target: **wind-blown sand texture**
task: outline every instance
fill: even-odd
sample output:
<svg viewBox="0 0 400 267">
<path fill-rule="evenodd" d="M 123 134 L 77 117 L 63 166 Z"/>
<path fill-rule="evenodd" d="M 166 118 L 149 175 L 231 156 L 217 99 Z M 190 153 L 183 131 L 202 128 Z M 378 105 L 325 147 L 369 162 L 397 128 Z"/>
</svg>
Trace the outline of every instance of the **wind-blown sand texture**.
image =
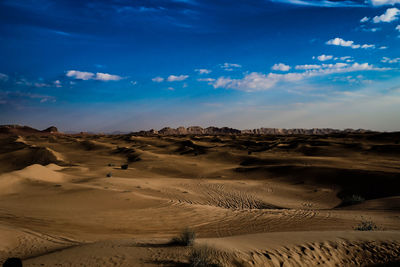
<svg viewBox="0 0 400 267">
<path fill-rule="evenodd" d="M 187 266 L 192 248 L 170 244 L 169 240 L 187 227 L 193 228 L 198 237 L 195 242 L 195 247 L 207 244 L 215 251 L 215 261 L 224 266 L 384 266 L 382 264 L 400 264 L 400 133 L 365 133 L 320 135 L 266 136 L 247 135 L 229 136 L 146 136 L 124 135 L 67 135 L 54 133 L 5 133 L 0 136 L 0 263 L 8 257 L 21 257 L 25 266 Z M 378 228 L 373 231 L 355 231 L 362 220 L 372 221 Z M 130 165 L 125 171 L 119 167 L 124 164 Z"/>
</svg>

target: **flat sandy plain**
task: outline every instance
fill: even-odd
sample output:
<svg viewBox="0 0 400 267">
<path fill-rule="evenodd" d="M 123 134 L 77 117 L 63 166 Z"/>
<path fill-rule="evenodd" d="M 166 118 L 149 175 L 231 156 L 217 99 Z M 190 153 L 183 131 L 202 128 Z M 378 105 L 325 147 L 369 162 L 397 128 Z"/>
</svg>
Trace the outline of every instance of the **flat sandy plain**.
<svg viewBox="0 0 400 267">
<path fill-rule="evenodd" d="M 212 248 L 214 262 L 222 266 L 344 266 L 394 266 L 400 263 L 400 133 L 341 134 L 321 136 L 169 136 L 30 134 L 0 134 L 0 263 L 8 257 L 21 257 L 25 266 L 189 266 L 189 256 L 196 247 L 206 244 Z M 167 243 L 187 227 L 191 228 L 198 234 L 193 248 Z M 359 231 L 354 229 L 363 221 L 371 221 L 377 228 L 372 231 Z M 129 167 L 124 171 L 120 166 L 127 163 Z"/>
</svg>

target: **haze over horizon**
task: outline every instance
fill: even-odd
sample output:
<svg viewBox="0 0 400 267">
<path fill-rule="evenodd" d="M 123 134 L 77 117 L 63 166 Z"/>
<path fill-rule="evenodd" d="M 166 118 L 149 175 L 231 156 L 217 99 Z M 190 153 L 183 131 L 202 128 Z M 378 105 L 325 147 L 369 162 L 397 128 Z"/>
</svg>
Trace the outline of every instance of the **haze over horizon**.
<svg viewBox="0 0 400 267">
<path fill-rule="evenodd" d="M 193 125 L 227 127 L 242 129 L 266 127 L 275 128 L 360 128 L 383 131 L 400 131 L 400 0 L 348 0 L 344 1 L 282 0 L 222 1 L 177 0 L 131 1 L 126 0 L 96 1 L 3 0 L 0 5 L 0 124 L 20 124 L 42 129 L 54 124 L 62 131 L 134 131 Z"/>
</svg>

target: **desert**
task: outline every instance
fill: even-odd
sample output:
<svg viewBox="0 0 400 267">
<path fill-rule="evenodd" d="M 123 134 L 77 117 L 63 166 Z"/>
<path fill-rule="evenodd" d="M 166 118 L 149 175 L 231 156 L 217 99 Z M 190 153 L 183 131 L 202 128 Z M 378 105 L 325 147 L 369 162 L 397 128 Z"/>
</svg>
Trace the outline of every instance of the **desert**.
<svg viewBox="0 0 400 267">
<path fill-rule="evenodd" d="M 208 133 L 161 133 L 154 131 L 114 135 L 81 133 L 64 135 L 54 127 L 41 131 L 29 127 L 13 126 L 1 126 L 0 229 L 2 238 L 0 245 L 0 262 L 12 257 L 22 258 L 24 266 L 316 266 L 397 266 L 400 262 L 400 199 L 399 195 L 400 161 L 400 134 L 365 131 L 346 131 L 312 134 L 252 134 L 226 131 L 215 135 Z M 188 232 L 194 234 L 189 243 L 175 242 L 179 236 Z"/>
<path fill-rule="evenodd" d="M 400 0 L 55 0 L 0 0 L 0 267 L 110 266 L 228 267 L 400 266 Z"/>
</svg>

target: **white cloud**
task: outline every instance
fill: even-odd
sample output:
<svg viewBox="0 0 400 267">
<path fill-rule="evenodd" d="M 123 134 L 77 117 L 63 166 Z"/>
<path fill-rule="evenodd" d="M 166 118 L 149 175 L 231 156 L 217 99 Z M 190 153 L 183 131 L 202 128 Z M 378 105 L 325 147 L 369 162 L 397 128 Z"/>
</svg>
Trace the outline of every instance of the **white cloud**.
<svg viewBox="0 0 400 267">
<path fill-rule="evenodd" d="M 154 82 L 158 82 L 159 83 L 164 81 L 164 78 L 157 76 L 159 77 L 152 78 L 153 83 Z"/>
<path fill-rule="evenodd" d="M 295 68 L 295 69 L 302 70 L 320 69 L 322 67 L 319 65 L 310 64 L 312 65 L 305 64 L 307 65 L 297 65 Z"/>
<path fill-rule="evenodd" d="M 96 73 L 96 75 L 95 80 L 106 81 L 118 81 L 122 79 L 122 77 L 117 75 L 114 75 L 106 73 Z"/>
<path fill-rule="evenodd" d="M 373 4 L 372 5 L 376 6 L 387 5 L 392 5 L 400 3 L 400 0 L 371 0 L 369 1 Z"/>
<path fill-rule="evenodd" d="M 383 46 L 379 47 L 380 50 L 384 50 L 388 48 L 387 46 Z"/>
<path fill-rule="evenodd" d="M 167 89 L 171 91 L 172 91 L 176 90 L 172 87 L 168 87 Z"/>
<path fill-rule="evenodd" d="M 170 75 L 167 79 L 167 81 L 171 82 L 178 81 L 182 81 L 188 78 L 190 76 L 186 75 L 181 75 L 177 76 L 173 75 Z"/>
<path fill-rule="evenodd" d="M 395 29 L 399 31 L 400 31 L 400 25 L 397 25 Z"/>
<path fill-rule="evenodd" d="M 326 42 L 326 44 L 331 45 L 341 46 L 346 47 L 350 47 L 354 49 L 361 47 L 359 46 L 361 45 L 356 45 L 355 46 L 354 41 L 346 41 L 341 38 L 336 37 L 336 38 L 330 40 Z"/>
<path fill-rule="evenodd" d="M 345 41 L 344 39 L 336 37 L 336 38 L 329 40 L 325 43 L 328 45 L 333 45 L 337 46 L 350 47 L 353 49 L 364 48 L 362 49 L 373 48 L 375 47 L 375 45 L 367 44 L 362 45 L 356 44 L 355 45 L 354 41 Z"/>
<path fill-rule="evenodd" d="M 400 58 L 394 58 L 392 59 L 387 57 L 383 57 L 381 61 L 381 62 L 385 63 L 389 63 L 392 64 L 400 62 Z"/>
<path fill-rule="evenodd" d="M 85 72 L 74 70 L 68 70 L 65 76 L 80 80 L 90 80 L 109 81 L 117 81 L 123 79 L 121 76 L 109 74 L 107 73 L 99 73 Z"/>
<path fill-rule="evenodd" d="M 320 70 L 314 73 L 310 73 L 312 74 L 312 76 L 324 74 L 344 73 L 358 71 L 368 71 L 372 70 L 377 71 L 383 71 L 390 70 L 390 68 L 380 68 L 368 63 L 361 63 L 361 64 L 356 62 L 350 65 L 346 63 L 327 64 L 323 64 L 323 69 Z"/>
<path fill-rule="evenodd" d="M 225 63 L 221 65 L 221 68 L 227 71 L 232 71 L 236 68 L 237 70 L 237 68 L 241 68 L 242 66 L 240 64 L 230 63 Z"/>
<path fill-rule="evenodd" d="M 350 65 L 346 63 L 338 63 L 334 64 L 322 64 L 319 68 L 309 69 L 300 73 L 292 73 L 280 74 L 272 73 L 266 74 L 254 72 L 246 75 L 241 79 L 233 79 L 229 77 L 221 77 L 211 84 L 216 88 L 221 88 L 241 90 L 247 92 L 262 91 L 267 90 L 272 88 L 280 82 L 292 82 L 301 80 L 312 77 L 339 73 L 343 73 L 361 71 L 372 71 L 370 70 L 381 71 L 388 70 L 391 68 L 379 68 L 367 63 L 354 63 Z M 308 66 L 306 65 L 298 65 L 301 66 Z"/>
<path fill-rule="evenodd" d="M 334 57 L 331 55 L 327 55 L 323 54 L 319 56 L 316 58 L 320 61 L 325 61 L 330 60 Z"/>
<path fill-rule="evenodd" d="M 216 80 L 213 84 L 214 88 L 222 88 L 242 90 L 247 92 L 268 90 L 273 87 L 278 81 L 276 74 L 271 73 L 267 75 L 260 73 L 253 72 L 253 73 L 248 74 L 242 79 L 232 79 L 228 77 L 221 77 Z"/>
<path fill-rule="evenodd" d="M 137 85 L 138 82 L 136 81 L 130 81 L 130 84 L 134 86 Z"/>
<path fill-rule="evenodd" d="M 361 23 L 365 23 L 365 22 L 369 21 L 369 17 L 363 17 L 360 21 Z"/>
<path fill-rule="evenodd" d="M 291 67 L 290 66 L 283 63 L 277 63 L 279 64 L 274 64 L 272 67 L 273 70 L 280 71 L 287 71 L 291 69 Z"/>
<path fill-rule="evenodd" d="M 371 44 L 365 44 L 360 47 L 364 49 L 375 48 L 375 45 Z"/>
<path fill-rule="evenodd" d="M 375 16 L 373 19 L 374 24 L 375 23 L 386 22 L 388 23 L 394 21 L 398 19 L 398 15 L 400 14 L 400 10 L 396 8 L 388 8 L 385 13 L 379 16 Z"/>
<path fill-rule="evenodd" d="M 89 80 L 94 78 L 94 73 L 89 72 L 85 72 L 74 70 L 69 70 L 68 72 L 67 70 L 66 76 L 69 77 L 81 80 Z"/>
<path fill-rule="evenodd" d="M 342 56 L 344 57 L 340 57 L 340 60 L 348 62 L 350 61 L 354 61 L 353 60 L 351 56 Z"/>
<path fill-rule="evenodd" d="M 211 70 L 207 69 L 196 69 L 194 70 L 200 74 L 208 74 L 212 72 Z"/>
<path fill-rule="evenodd" d="M 0 81 L 7 81 L 9 77 L 8 75 L 1 73 L 0 74 Z"/>
</svg>

